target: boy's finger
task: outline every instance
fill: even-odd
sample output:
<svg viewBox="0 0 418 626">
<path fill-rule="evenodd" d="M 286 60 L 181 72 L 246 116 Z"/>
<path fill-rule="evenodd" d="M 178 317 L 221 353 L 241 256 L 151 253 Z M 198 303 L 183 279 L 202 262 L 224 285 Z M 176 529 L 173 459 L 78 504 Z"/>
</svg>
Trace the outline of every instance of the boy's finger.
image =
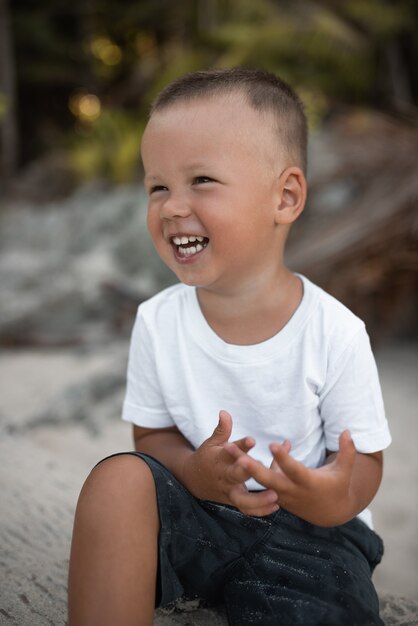
<svg viewBox="0 0 418 626">
<path fill-rule="evenodd" d="M 270 468 L 271 469 L 277 472 L 278 471 L 280 471 L 280 468 L 276 460 L 275 461 L 274 457 L 271 463 Z"/>
<path fill-rule="evenodd" d="M 291 443 L 289 440 L 285 440 L 281 445 L 283 450 L 288 454 L 290 453 L 291 447 Z"/>
<path fill-rule="evenodd" d="M 228 441 L 232 431 L 232 418 L 230 414 L 225 410 L 221 410 L 219 414 L 219 418 L 218 423 L 211 436 L 207 441 L 210 445 L 220 445 Z"/>
<path fill-rule="evenodd" d="M 341 434 L 339 438 L 339 451 L 336 457 L 335 461 L 338 466 L 345 469 L 346 471 L 351 472 L 354 464 L 357 452 L 349 431 L 345 429 Z"/>
<path fill-rule="evenodd" d="M 251 476 L 248 471 L 243 468 L 239 465 L 235 463 L 235 464 L 228 466 L 225 473 L 225 478 L 231 483 L 239 483 L 241 484 L 248 480 Z"/>
<path fill-rule="evenodd" d="M 278 509 L 278 498 L 276 493 L 272 490 L 266 490 L 258 492 L 252 492 L 244 491 L 237 487 L 232 489 L 230 493 L 230 498 L 233 505 L 250 515 L 262 515 L 261 511 L 266 511 L 265 515 Z"/>
<path fill-rule="evenodd" d="M 239 458 L 253 448 L 256 442 L 250 437 L 246 437 L 241 440 L 234 442 L 228 442 L 224 444 L 224 448 L 235 460 Z"/>
<path fill-rule="evenodd" d="M 224 450 L 234 459 L 236 460 L 241 457 L 245 453 L 239 449 L 235 443 L 231 442 L 232 443 L 228 442 L 224 445 Z"/>
<path fill-rule="evenodd" d="M 274 456 L 271 464 L 269 468 L 275 471 L 280 471 L 280 467 L 277 462 Z M 289 453 L 291 449 L 291 445 L 290 441 L 286 440 L 281 445 L 283 449 L 284 450 L 288 453 Z"/>
<path fill-rule="evenodd" d="M 271 444 L 270 449 L 276 462 L 283 473 L 294 483 L 302 483 L 306 480 L 307 474 L 307 468 L 302 464 L 291 457 L 287 451 L 291 449 L 287 446 L 278 444 Z"/>
<path fill-rule="evenodd" d="M 267 489 L 270 488 L 279 491 L 282 484 L 283 476 L 269 468 L 267 468 L 260 462 L 253 459 L 247 455 L 243 455 L 237 460 L 236 464 L 240 466 L 245 470 L 246 470 L 250 477 L 254 478 L 257 482 Z"/>
<path fill-rule="evenodd" d="M 246 453 L 252 449 L 255 445 L 256 441 L 252 438 L 253 437 L 247 436 L 243 438 L 233 442 L 242 452 Z"/>
<path fill-rule="evenodd" d="M 251 516 L 260 517 L 264 517 L 272 514 L 279 510 L 279 505 L 273 504 L 274 505 L 269 505 L 265 507 L 246 509 L 240 509 L 240 511 L 246 515 Z"/>
</svg>

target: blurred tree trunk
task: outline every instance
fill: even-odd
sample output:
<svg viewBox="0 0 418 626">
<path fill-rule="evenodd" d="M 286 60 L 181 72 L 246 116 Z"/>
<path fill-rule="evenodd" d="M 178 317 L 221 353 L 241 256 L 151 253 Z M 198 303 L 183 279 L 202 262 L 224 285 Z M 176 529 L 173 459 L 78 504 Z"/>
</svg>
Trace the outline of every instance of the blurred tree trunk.
<svg viewBox="0 0 418 626">
<path fill-rule="evenodd" d="M 217 4 L 216 0 L 198 0 L 198 4 L 197 7 L 198 11 L 197 15 L 198 27 L 199 32 L 204 33 L 211 32 L 216 28 L 217 24 Z"/>
<path fill-rule="evenodd" d="M 396 111 L 403 112 L 412 111 L 413 107 L 413 101 L 410 77 L 408 75 L 408 69 L 397 41 L 393 40 L 387 43 L 384 51 L 387 68 L 387 80 L 390 90 L 390 96 L 393 106 Z"/>
<path fill-rule="evenodd" d="M 9 8 L 8 4 L 8 0 L 0 0 L 0 113 L 0 180 L 5 181 L 16 173 L 18 157 L 18 132 L 16 116 L 16 90 L 15 69 Z"/>
</svg>

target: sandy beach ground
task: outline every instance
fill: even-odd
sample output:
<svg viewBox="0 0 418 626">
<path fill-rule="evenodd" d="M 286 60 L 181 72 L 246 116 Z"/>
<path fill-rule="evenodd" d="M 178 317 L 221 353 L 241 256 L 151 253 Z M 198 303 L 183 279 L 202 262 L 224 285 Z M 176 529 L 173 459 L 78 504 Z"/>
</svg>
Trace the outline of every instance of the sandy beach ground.
<svg viewBox="0 0 418 626">
<path fill-rule="evenodd" d="M 418 599 L 418 458 L 417 450 L 418 442 L 418 345 L 393 345 L 377 350 L 376 354 L 387 415 L 390 425 L 393 440 L 385 455 L 385 463 L 384 478 L 380 489 L 372 505 L 375 529 L 384 539 L 386 551 L 382 564 L 376 569 L 375 582 L 379 591 L 388 591 L 414 599 Z"/>
<path fill-rule="evenodd" d="M 65 352 L 15 351 L 5 350 L 0 352 L 0 415 L 7 425 L 7 432 L 2 446 L 19 450 L 19 455 L 9 451 L 9 462 L 0 463 L 3 502 L 14 502 L 18 500 L 7 499 L 7 493 L 17 489 L 16 485 L 25 485 L 42 510 L 44 503 L 47 511 L 51 503 L 41 502 L 51 492 L 45 489 L 52 475 L 43 474 L 36 466 L 36 459 L 45 459 L 45 467 L 50 467 L 71 513 L 74 509 L 78 492 L 87 473 L 96 462 L 109 453 L 131 448 L 130 427 L 120 421 L 117 407 L 122 401 L 123 388 L 113 399 L 114 415 L 100 418 L 101 410 L 99 406 L 94 420 L 87 425 L 80 419 L 54 421 L 46 419 L 35 421 L 29 416 L 39 413 L 40 406 L 54 406 L 54 401 L 70 383 L 74 386 L 86 376 L 100 377 L 101 368 L 108 365 L 116 358 L 109 348 L 97 354 L 77 355 Z M 376 353 L 387 412 L 394 441 L 386 453 L 384 481 L 372 507 L 376 529 L 385 540 L 386 552 L 383 562 L 376 571 L 375 582 L 379 592 L 399 595 L 418 601 L 418 457 L 417 453 L 418 431 L 418 395 L 417 374 L 418 354 L 417 345 L 396 344 L 383 346 Z M 25 522 L 21 518 L 27 514 L 26 508 L 7 510 L 1 506 L 0 511 L 0 523 L 7 518 L 17 526 Z M 127 345 L 118 347 L 118 355 L 127 354 Z"/>
</svg>

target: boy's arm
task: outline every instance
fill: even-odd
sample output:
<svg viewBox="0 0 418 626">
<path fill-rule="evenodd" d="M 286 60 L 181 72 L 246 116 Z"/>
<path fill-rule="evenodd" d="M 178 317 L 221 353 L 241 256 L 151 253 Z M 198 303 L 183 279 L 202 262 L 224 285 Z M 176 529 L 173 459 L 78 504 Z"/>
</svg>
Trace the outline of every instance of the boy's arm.
<svg viewBox="0 0 418 626">
<path fill-rule="evenodd" d="M 354 517 L 371 502 L 381 482 L 383 459 L 382 451 L 371 454 L 361 454 L 356 451 L 349 432 L 345 431 L 340 437 L 340 448 L 338 453 L 330 453 L 322 467 L 315 469 L 307 468 L 289 455 L 290 444 L 272 444 L 270 448 L 272 452 L 274 460 L 271 468 L 267 468 L 247 455 L 237 455 L 232 444 L 228 444 L 228 450 L 236 459 L 236 463 L 264 486 L 277 492 L 279 505 L 309 522 L 322 526 L 335 526 L 345 523 Z M 245 512 L 246 506 L 245 495 L 234 491 L 231 495 L 236 507 Z"/>
<path fill-rule="evenodd" d="M 226 451 L 224 446 L 228 442 L 232 429 L 232 418 L 226 411 L 220 411 L 219 422 L 212 435 L 196 450 L 192 446 L 176 427 L 162 428 L 155 429 L 133 426 L 133 432 L 136 450 L 153 456 L 169 469 L 178 480 L 196 497 L 203 500 L 209 500 L 234 505 L 229 495 L 232 489 L 236 492 L 248 493 L 244 483 L 249 477 L 248 473 L 242 468 L 235 464 L 235 460 Z M 248 494 L 247 507 L 249 511 L 261 511 L 260 515 L 266 515 L 277 509 L 277 495 L 269 489 L 256 494 Z M 256 444 L 251 437 L 246 437 L 233 443 L 238 455 L 246 453 Z"/>
</svg>

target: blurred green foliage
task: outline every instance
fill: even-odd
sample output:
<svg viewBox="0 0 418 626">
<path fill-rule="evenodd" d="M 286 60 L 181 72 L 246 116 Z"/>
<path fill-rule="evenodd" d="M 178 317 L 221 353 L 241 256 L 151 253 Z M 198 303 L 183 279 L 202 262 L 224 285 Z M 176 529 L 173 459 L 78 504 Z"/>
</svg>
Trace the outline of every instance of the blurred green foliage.
<svg viewBox="0 0 418 626">
<path fill-rule="evenodd" d="M 81 179 L 95 178 L 100 177 L 115 183 L 121 183 L 128 182 L 135 178 L 138 172 L 139 158 L 139 144 L 144 125 L 143 120 L 129 113 L 118 110 L 105 110 L 93 121 L 86 125 L 80 122 L 69 134 L 70 138 L 68 147 L 70 164 Z"/>
<path fill-rule="evenodd" d="M 21 135 L 25 136 L 23 160 L 28 160 L 56 144 L 67 146 L 75 169 L 84 177 L 103 176 L 117 182 L 131 179 L 138 171 L 138 146 L 150 102 L 163 86 L 186 71 L 212 67 L 257 66 L 279 74 L 297 89 L 306 105 L 311 126 L 315 127 L 336 108 L 348 105 L 375 107 L 409 117 L 416 115 L 418 89 L 416 28 L 418 19 L 418 3 L 414 0 L 345 0 L 184 0 L 180 2 L 165 0 L 96 0 L 89 1 L 39 0 L 32 3 L 16 0 L 11 4 L 18 74 L 19 115 Z"/>
</svg>

